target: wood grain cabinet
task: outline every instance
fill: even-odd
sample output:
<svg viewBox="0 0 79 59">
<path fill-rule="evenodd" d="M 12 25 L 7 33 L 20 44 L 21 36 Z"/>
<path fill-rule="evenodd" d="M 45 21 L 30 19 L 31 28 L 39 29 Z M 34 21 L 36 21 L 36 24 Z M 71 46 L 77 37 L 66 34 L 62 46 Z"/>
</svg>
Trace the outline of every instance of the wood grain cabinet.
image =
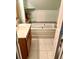
<svg viewBox="0 0 79 59">
<path fill-rule="evenodd" d="M 26 39 L 27 39 L 27 46 L 28 54 L 26 55 L 29 55 L 31 44 L 31 30 L 30 28 L 28 35 Z"/>
<path fill-rule="evenodd" d="M 18 41 L 20 48 L 22 59 L 27 59 L 27 57 L 28 57 L 31 45 L 31 28 L 30 24 L 22 24 L 18 25 L 17 31 Z"/>
</svg>

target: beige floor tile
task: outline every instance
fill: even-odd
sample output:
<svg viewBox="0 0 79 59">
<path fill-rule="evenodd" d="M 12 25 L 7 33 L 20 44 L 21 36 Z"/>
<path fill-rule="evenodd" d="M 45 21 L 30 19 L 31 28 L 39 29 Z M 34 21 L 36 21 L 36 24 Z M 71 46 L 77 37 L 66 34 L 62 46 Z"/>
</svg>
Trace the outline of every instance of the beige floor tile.
<svg viewBox="0 0 79 59">
<path fill-rule="evenodd" d="M 48 59 L 53 59 L 53 51 L 49 51 L 47 52 L 48 54 Z"/>
<path fill-rule="evenodd" d="M 35 51 L 30 51 L 30 53 L 28 59 L 39 59 L 39 51 L 37 51 L 33 50 Z"/>
<path fill-rule="evenodd" d="M 53 45 L 48 44 L 50 45 L 45 44 L 41 44 L 39 47 L 40 50 L 50 50 L 48 51 L 53 50 Z"/>
<path fill-rule="evenodd" d="M 46 46 L 44 45 L 40 45 L 39 48 L 39 50 L 46 50 Z"/>
<path fill-rule="evenodd" d="M 40 51 L 40 59 L 48 59 L 48 55 L 46 51 Z"/>
<path fill-rule="evenodd" d="M 52 41 L 53 43 L 52 39 L 48 39 L 40 38 L 34 38 L 33 40 L 32 38 L 32 43 L 30 53 L 28 59 L 52 59 L 53 57 L 53 46 Z"/>
<path fill-rule="evenodd" d="M 39 48 L 39 40 L 32 40 L 31 49 L 34 50 L 38 50 Z"/>
<path fill-rule="evenodd" d="M 53 40 L 51 39 L 39 39 L 39 44 L 42 45 L 40 44 L 49 45 L 53 45 Z"/>
</svg>

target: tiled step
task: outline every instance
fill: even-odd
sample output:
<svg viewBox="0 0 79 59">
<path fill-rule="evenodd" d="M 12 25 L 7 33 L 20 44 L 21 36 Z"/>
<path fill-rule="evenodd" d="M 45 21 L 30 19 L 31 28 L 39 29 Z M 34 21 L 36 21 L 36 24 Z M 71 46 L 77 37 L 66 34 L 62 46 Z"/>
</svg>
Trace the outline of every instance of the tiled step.
<svg viewBox="0 0 79 59">
<path fill-rule="evenodd" d="M 41 29 L 37 28 L 39 29 L 32 29 L 32 37 L 50 37 L 48 38 L 52 37 L 53 38 L 55 33 L 55 29 L 47 29 L 49 28 L 45 29 Z"/>
<path fill-rule="evenodd" d="M 33 35 L 54 35 L 55 32 L 37 32 L 39 33 L 35 32 L 32 32 Z"/>
<path fill-rule="evenodd" d="M 36 34 L 45 35 L 49 35 L 55 33 L 55 29 L 32 29 L 32 33 L 33 35 Z"/>
<path fill-rule="evenodd" d="M 51 35 L 33 35 L 32 38 L 54 38 L 54 35 L 49 36 Z"/>
</svg>

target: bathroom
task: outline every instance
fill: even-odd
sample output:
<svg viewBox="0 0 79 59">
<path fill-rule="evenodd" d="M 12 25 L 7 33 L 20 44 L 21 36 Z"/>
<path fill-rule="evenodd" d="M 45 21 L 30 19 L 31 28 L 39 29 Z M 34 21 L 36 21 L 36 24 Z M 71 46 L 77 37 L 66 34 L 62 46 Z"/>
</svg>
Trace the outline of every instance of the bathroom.
<svg viewBox="0 0 79 59">
<path fill-rule="evenodd" d="M 53 45 L 54 47 L 53 43 L 54 45 L 54 39 L 56 36 L 56 31 L 58 24 L 58 19 L 59 17 L 60 19 L 59 14 L 61 14 L 60 10 L 61 8 L 60 9 L 61 1 L 63 0 L 22 0 L 24 1 L 20 0 L 17 0 L 18 8 L 17 6 L 18 12 L 17 16 L 18 20 L 15 22 L 17 22 L 17 26 L 16 30 L 18 38 L 16 38 L 20 41 L 16 42 L 18 43 L 16 44 L 20 46 L 19 49 L 17 48 L 19 51 L 18 53 L 17 51 L 18 58 L 23 59 L 45 59 L 43 58 L 48 59 L 55 59 L 53 58 L 58 59 L 53 56 L 55 56 L 54 52 L 55 54 L 53 47 L 54 49 Z M 23 40 L 27 39 L 28 42 L 26 43 L 25 44 L 29 45 L 27 47 L 27 51 L 28 50 L 30 51 L 27 53 L 23 52 L 25 51 L 28 52 L 25 50 L 26 48 L 24 48 L 24 44 L 23 42 L 25 42 L 21 40 L 21 36 Z M 23 27 L 20 29 L 20 28 L 22 25 Z M 25 34 L 27 33 L 27 38 Z M 60 21 L 62 24 L 62 20 Z M 61 28 L 59 24 L 60 30 Z M 25 39 L 22 37 L 26 37 Z M 27 43 L 29 42 L 31 41 L 31 43 Z M 24 49 L 21 50 L 21 48 L 22 48 Z M 23 24 L 21 25 L 18 24 Z M 62 16 L 60 17 L 62 18 Z M 26 53 L 27 55 L 25 55 Z M 27 30 L 24 30 L 25 29 Z M 22 54 L 24 55 L 21 55 Z"/>
</svg>

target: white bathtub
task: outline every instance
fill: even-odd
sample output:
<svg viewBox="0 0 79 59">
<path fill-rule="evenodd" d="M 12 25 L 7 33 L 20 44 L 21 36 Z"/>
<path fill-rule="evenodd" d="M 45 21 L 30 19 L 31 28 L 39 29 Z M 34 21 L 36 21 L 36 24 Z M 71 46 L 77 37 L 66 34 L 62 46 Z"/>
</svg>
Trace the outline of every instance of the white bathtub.
<svg viewBox="0 0 79 59">
<path fill-rule="evenodd" d="M 54 37 L 55 29 L 55 25 L 51 23 L 32 23 L 32 27 L 31 28 L 32 32 L 32 36 L 35 37 L 52 37 L 53 38 Z"/>
</svg>

